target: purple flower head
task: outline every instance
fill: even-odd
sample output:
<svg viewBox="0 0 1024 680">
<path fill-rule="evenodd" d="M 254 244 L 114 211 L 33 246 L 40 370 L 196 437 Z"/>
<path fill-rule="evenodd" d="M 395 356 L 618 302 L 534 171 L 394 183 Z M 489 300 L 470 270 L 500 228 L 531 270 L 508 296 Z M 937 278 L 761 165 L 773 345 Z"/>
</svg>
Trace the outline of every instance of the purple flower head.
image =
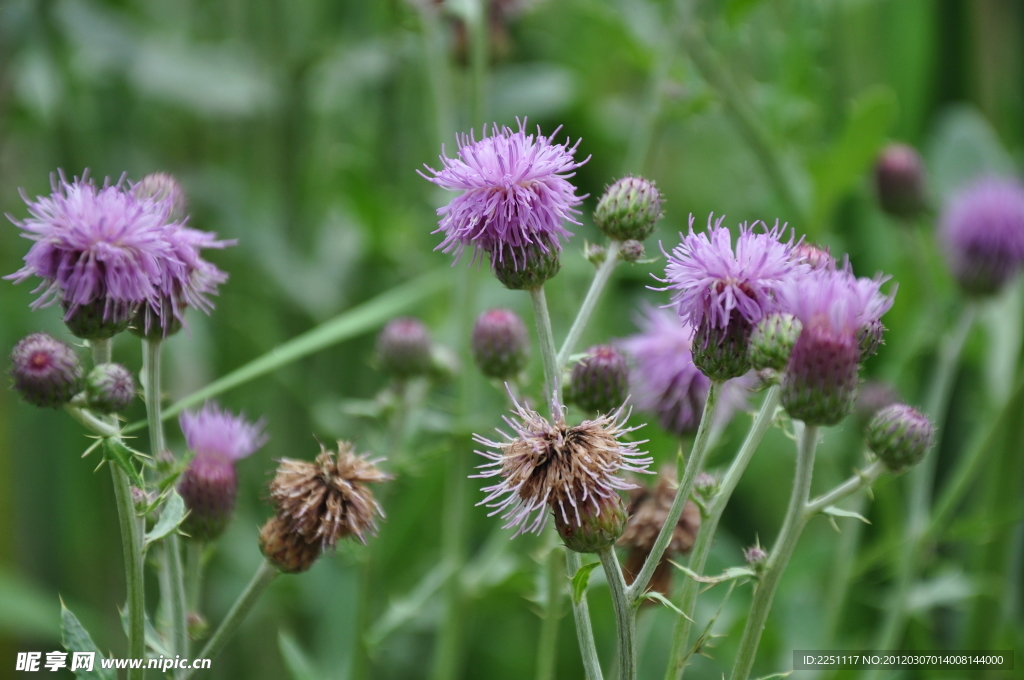
<svg viewBox="0 0 1024 680">
<path fill-rule="evenodd" d="M 782 310 L 792 314 L 800 320 L 804 328 L 826 328 L 833 334 L 856 335 L 861 329 L 877 324 L 893 303 L 895 288 L 890 295 L 881 294 L 881 287 L 890 277 L 878 275 L 873 278 L 855 277 L 847 261 L 842 268 L 811 270 L 791 279 L 778 289 L 777 294 Z"/>
<path fill-rule="evenodd" d="M 980 180 L 953 196 L 944 207 L 940 221 L 939 234 L 952 272 L 961 285 L 970 293 L 987 294 L 996 292 L 1019 271 L 1024 260 L 1024 187 L 1016 179 L 988 177 Z"/>
<path fill-rule="evenodd" d="M 183 412 L 179 418 L 179 424 L 185 437 L 188 448 L 195 453 L 196 458 L 211 458 L 233 462 L 248 456 L 265 444 L 268 438 L 263 431 L 264 427 L 264 420 L 252 423 L 239 416 L 233 415 L 212 402 L 208 402 L 197 413 Z"/>
<path fill-rule="evenodd" d="M 516 132 L 507 127 L 492 126 L 491 135 L 476 141 L 472 133 L 459 136 L 457 158 L 448 158 L 442 151 L 440 171 L 424 166 L 434 176 L 420 175 L 442 188 L 462 193 L 437 211 L 441 218 L 437 232 L 444 232 L 445 238 L 437 248 L 456 254 L 456 262 L 466 247 L 472 245 L 477 253 L 484 251 L 490 253 L 492 261 L 503 262 L 510 257 L 517 268 L 525 266 L 526 246 L 537 243 L 545 250 L 562 248 L 559 239 L 568 239 L 572 234 L 563 227 L 563 221 L 579 224 L 572 216 L 583 197 L 575 195 L 576 187 L 568 181 L 576 169 L 588 160 L 576 162 L 573 157 L 579 144 L 553 144 L 552 139 L 560 127 L 549 136 L 526 134 L 524 118 Z"/>
<path fill-rule="evenodd" d="M 621 340 L 619 344 L 632 358 L 631 389 L 638 408 L 656 415 L 663 430 L 679 435 L 695 432 L 699 425 L 711 382 L 692 362 L 692 348 L 694 329 L 672 312 L 647 306 L 636 321 L 641 332 Z M 746 408 L 748 393 L 755 381 L 745 376 L 725 382 L 723 397 L 716 412 L 716 422 L 722 426 L 729 421 L 735 411 Z"/>
<path fill-rule="evenodd" d="M 31 217 L 21 222 L 9 218 L 33 244 L 24 258 L 25 264 L 19 271 L 5 278 L 20 282 L 34 275 L 44 280 L 37 290 L 41 295 L 31 306 L 38 308 L 60 301 L 66 308 L 65 320 L 69 320 L 81 306 L 99 305 L 105 320 L 124 321 L 143 303 L 158 304 L 160 284 L 168 267 L 178 263 L 173 244 L 167 238 L 168 230 L 177 225 L 166 223 L 171 207 L 169 202 L 138 201 L 124 189 L 123 182 L 98 188 L 84 176 L 69 183 L 61 173 L 52 183 L 53 194 L 31 201 L 22 193 Z"/>
<path fill-rule="evenodd" d="M 710 215 L 707 230 L 698 234 L 693 231 L 694 217 L 690 215 L 689 232 L 667 257 L 665 289 L 677 291 L 673 298 L 681 317 L 696 328 L 707 322 L 712 328 L 726 328 L 735 311 L 747 324 L 755 324 L 766 314 L 777 309 L 775 294 L 778 288 L 796 273 L 803 271 L 807 268 L 792 257 L 792 242 L 781 242 L 785 228 L 777 224 L 770 229 L 760 220 L 749 226 L 741 223 L 734 251 L 729 228 L 721 226 L 724 216 L 713 223 Z M 754 232 L 758 225 L 764 228 L 765 232 Z"/>
</svg>

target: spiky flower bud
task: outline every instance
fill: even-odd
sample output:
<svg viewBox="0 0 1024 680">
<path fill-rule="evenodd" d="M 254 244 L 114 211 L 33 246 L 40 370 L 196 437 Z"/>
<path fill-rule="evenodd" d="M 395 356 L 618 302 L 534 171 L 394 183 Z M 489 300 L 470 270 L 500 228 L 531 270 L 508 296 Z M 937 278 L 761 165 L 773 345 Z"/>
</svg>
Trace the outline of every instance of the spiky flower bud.
<svg viewBox="0 0 1024 680">
<path fill-rule="evenodd" d="M 701 323 L 697 328 L 692 349 L 693 362 L 709 379 L 723 381 L 743 375 L 751 369 L 751 362 L 748 350 L 752 326 L 739 315 L 735 315 L 724 327 L 716 327 L 706 321 Z"/>
<path fill-rule="evenodd" d="M 651 487 L 642 487 L 630 492 L 629 514 L 630 518 L 626 529 L 619 541 L 619 545 L 628 548 L 629 552 L 623 567 L 623 574 L 628 584 L 632 584 L 652 550 L 657 537 L 665 523 L 677 489 L 676 477 L 673 467 L 666 465 L 661 469 L 656 484 Z M 688 500 L 674 529 L 668 546 L 651 579 L 649 589 L 669 595 L 673 568 L 667 561 L 690 550 L 693 546 L 701 524 L 701 514 L 697 505 Z"/>
<path fill-rule="evenodd" d="M 171 174 L 163 172 L 156 172 L 146 176 L 140 181 L 132 186 L 132 192 L 135 197 L 142 200 L 151 199 L 158 202 L 169 201 L 171 207 L 167 217 L 167 222 L 181 222 L 185 219 L 187 212 L 187 197 L 179 182 Z"/>
<path fill-rule="evenodd" d="M 749 566 L 757 572 L 759 572 L 763 570 L 767 561 L 768 555 L 766 551 L 762 549 L 759 545 L 748 547 L 744 552 L 744 557 L 747 564 Z"/>
<path fill-rule="evenodd" d="M 783 378 L 781 401 L 790 416 L 809 424 L 822 425 L 835 425 L 851 411 L 856 396 L 860 351 L 855 338 L 847 334 L 835 333 L 825 325 L 816 325 L 804 329 L 794 346 L 786 373 Z"/>
<path fill-rule="evenodd" d="M 428 374 L 432 367 L 432 344 L 429 330 L 419 319 L 408 317 L 399 317 L 387 322 L 377 339 L 376 348 L 377 356 L 381 370 L 386 374 L 401 380 Z"/>
<path fill-rule="evenodd" d="M 102 340 L 111 338 L 120 333 L 127 330 L 138 307 L 134 307 L 123 316 L 119 314 L 112 315 L 107 312 L 106 301 L 101 298 L 89 303 L 79 305 L 69 312 L 70 307 L 65 301 L 61 303 L 66 313 L 64 322 L 70 332 L 77 337 L 89 340 Z"/>
<path fill-rule="evenodd" d="M 884 332 L 887 330 L 880 320 L 873 320 L 872 322 L 860 328 L 857 334 L 858 346 L 860 350 L 860 359 L 862 363 L 877 353 L 879 349 L 884 343 Z"/>
<path fill-rule="evenodd" d="M 321 446 L 321 452 L 313 462 L 289 459 L 283 459 L 270 486 L 270 496 L 279 516 L 290 530 L 309 543 L 315 543 L 322 549 L 333 549 L 340 539 L 351 537 L 365 543 L 366 534 L 375 535 L 377 527 L 376 517 L 385 515 L 367 484 L 384 482 L 392 478 L 374 465 L 381 459 L 372 460 L 356 455 L 350 443 L 339 441 L 337 454 Z"/>
<path fill-rule="evenodd" d="M 116 413 L 124 410 L 136 396 L 136 388 L 133 376 L 129 370 L 122 365 L 114 363 L 106 363 L 95 366 L 86 377 L 85 388 L 87 402 L 90 408 L 101 413 Z"/>
<path fill-rule="evenodd" d="M 70 346 L 42 332 L 29 335 L 17 343 L 11 354 L 13 387 L 28 402 L 36 406 L 57 408 L 67 403 L 81 390 L 83 373 L 77 354 Z"/>
<path fill-rule="evenodd" d="M 608 497 L 595 498 L 582 503 L 578 509 L 578 518 L 574 515 L 554 513 L 555 526 L 566 547 L 574 552 L 587 553 L 594 553 L 615 544 L 624 531 L 628 519 L 624 505 L 620 497 L 614 494 Z"/>
<path fill-rule="evenodd" d="M 835 261 L 827 247 L 821 247 L 806 242 L 802 242 L 792 248 L 791 255 L 793 261 L 809 266 L 813 270 L 831 268 L 835 266 Z"/>
<path fill-rule="evenodd" d="M 607 249 L 602 245 L 595 243 L 588 243 L 585 248 L 584 253 L 585 258 L 595 266 L 599 266 L 607 259 Z"/>
<path fill-rule="evenodd" d="M 548 280 L 556 275 L 561 268 L 560 252 L 553 242 L 549 243 L 543 240 L 538 240 L 530 243 L 517 253 L 497 251 L 493 251 L 491 255 L 492 270 L 498 280 L 507 288 L 513 290 L 527 290 L 539 288 Z"/>
<path fill-rule="evenodd" d="M 661 204 L 662 198 L 654 183 L 643 178 L 628 176 L 617 181 L 608 188 L 601 198 L 593 214 L 594 222 L 602 232 L 611 238 L 621 241 L 630 240 L 643 241 L 652 233 L 658 220 L 662 217 Z"/>
<path fill-rule="evenodd" d="M 802 324 L 794 315 L 785 313 L 773 313 L 760 320 L 752 332 L 750 338 L 749 353 L 752 366 L 757 370 L 770 369 L 781 371 L 785 369 L 794 345 L 802 329 Z"/>
<path fill-rule="evenodd" d="M 865 437 L 869 447 L 892 472 L 900 472 L 909 468 L 921 461 L 931 445 L 935 429 L 926 416 L 906 404 L 893 404 L 878 411 L 866 428 Z"/>
<path fill-rule="evenodd" d="M 205 617 L 199 612 L 192 611 L 186 616 L 188 637 L 192 640 L 200 640 L 206 637 L 209 627 L 208 623 Z"/>
<path fill-rule="evenodd" d="M 912 146 L 898 144 L 891 144 L 884 149 L 878 159 L 875 168 L 875 185 L 880 206 L 886 212 L 901 219 L 912 219 L 925 207 L 924 184 L 924 166 L 919 154 Z"/>
<path fill-rule="evenodd" d="M 291 530 L 287 522 L 278 516 L 274 516 L 269 519 L 260 530 L 259 539 L 259 547 L 266 559 L 282 572 L 291 574 L 304 572 L 312 566 L 321 554 L 322 550 L 319 542 L 309 543 L 300 535 Z"/>
<path fill-rule="evenodd" d="M 512 379 L 526 367 L 529 355 L 529 334 L 521 318 L 513 311 L 499 308 L 485 311 L 477 318 L 472 332 L 471 347 L 474 361 L 484 375 L 501 380 Z"/>
<path fill-rule="evenodd" d="M 182 474 L 178 483 L 178 490 L 189 512 L 182 524 L 183 532 L 198 541 L 210 541 L 220 536 L 226 528 L 234 512 L 238 486 L 235 462 L 252 454 L 267 441 L 262 422 L 251 423 L 220 408 L 209 402 L 197 413 L 184 412 L 178 420 L 189 448 L 195 454 Z"/>
<path fill-rule="evenodd" d="M 574 403 L 589 412 L 606 413 L 613 411 L 622 405 L 628 396 L 629 372 L 625 356 L 614 347 L 607 345 L 600 345 L 589 348 L 586 356 L 574 365 L 571 374 L 569 392 Z"/>
<path fill-rule="evenodd" d="M 720 487 L 720 483 L 717 477 L 707 472 L 701 471 L 694 480 L 692 488 L 692 495 L 704 502 L 710 501 L 718 491 Z"/>
<path fill-rule="evenodd" d="M 623 242 L 619 249 L 620 255 L 624 261 L 633 263 L 638 261 L 645 257 L 645 248 L 641 241 L 631 239 Z"/>
</svg>

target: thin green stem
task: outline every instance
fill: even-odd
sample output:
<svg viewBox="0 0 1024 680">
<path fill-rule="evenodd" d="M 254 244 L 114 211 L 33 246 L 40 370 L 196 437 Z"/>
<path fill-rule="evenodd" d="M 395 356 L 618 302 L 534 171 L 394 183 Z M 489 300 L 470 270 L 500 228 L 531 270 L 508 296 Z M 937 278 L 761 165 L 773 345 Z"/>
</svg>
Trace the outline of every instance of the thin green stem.
<svg viewBox="0 0 1024 680">
<path fill-rule="evenodd" d="M 604 680 L 596 648 L 586 595 L 584 595 L 578 603 L 573 597 L 573 609 L 578 641 L 586 680 Z M 566 574 L 569 581 L 573 578 L 582 566 L 582 561 L 579 553 L 566 550 Z"/>
<path fill-rule="evenodd" d="M 613 607 L 616 619 L 619 680 L 635 680 L 637 675 L 636 642 L 636 623 L 635 619 L 636 609 L 630 601 L 620 565 L 613 547 L 608 546 L 598 552 L 611 593 Z"/>
<path fill-rule="evenodd" d="M 420 16 L 423 34 L 423 43 L 426 69 L 430 84 L 432 100 L 434 105 L 435 127 L 438 145 L 448 140 L 455 133 L 454 115 L 451 104 L 452 100 L 451 79 L 446 49 L 439 19 L 437 6 L 433 3 L 416 3 Z"/>
<path fill-rule="evenodd" d="M 559 364 L 555 351 L 555 347 L 550 318 L 543 286 L 529 291 L 533 307 L 539 340 L 539 344 L 545 379 L 545 402 L 549 404 L 553 418 L 560 419 L 561 415 L 562 394 L 561 375 Z"/>
<path fill-rule="evenodd" d="M 866 469 L 852 476 L 828 492 L 809 501 L 806 507 L 806 513 L 810 516 L 818 513 L 846 498 L 860 489 L 871 484 L 879 477 L 886 472 L 886 467 L 880 460 L 876 460 Z"/>
<path fill-rule="evenodd" d="M 125 569 L 128 615 L 128 658 L 145 658 L 145 602 L 142 524 L 136 514 L 128 475 L 112 461 L 109 465 L 111 472 L 119 521 Z M 110 363 L 112 355 L 111 340 L 90 340 L 95 365 Z M 146 669 L 128 669 L 127 680 L 143 680 Z M 107 422 L 108 427 L 114 428 L 116 437 L 116 427 L 113 422 Z"/>
<path fill-rule="evenodd" d="M 201 613 L 202 599 L 203 561 L 203 553 L 206 546 L 203 542 L 194 539 L 186 542 L 186 570 L 185 574 L 186 586 L 186 604 L 190 612 Z"/>
<path fill-rule="evenodd" d="M 642 599 L 655 570 L 668 546 L 679 518 L 689 497 L 693 482 L 703 465 L 708 449 L 707 445 L 712 423 L 722 387 L 722 383 L 714 380 L 710 386 L 701 420 L 690 455 L 672 505 L 652 549 L 639 573 L 633 583 L 627 590 L 629 601 L 634 604 Z"/>
<path fill-rule="evenodd" d="M 602 293 L 619 261 L 619 241 L 612 240 L 608 246 L 605 259 L 598 268 L 590 287 L 557 356 L 557 366 L 559 371 L 565 366 L 586 326 L 593 312 Z"/>
<path fill-rule="evenodd" d="M 681 41 L 688 55 L 705 80 L 718 94 L 726 110 L 732 117 L 740 134 L 751 149 L 787 210 L 793 217 L 792 221 L 806 225 L 808 220 L 769 136 L 762 126 L 755 112 L 725 66 L 705 39 L 698 22 L 691 21 L 686 23 L 681 32 Z"/>
<path fill-rule="evenodd" d="M 267 587 L 279 573 L 278 569 L 263 559 L 250 582 L 236 600 L 226 616 L 197 657 L 205 659 L 212 659 L 216 657 L 239 627 L 242 622 L 254 606 Z M 193 674 L 190 670 L 183 676 L 185 680 Z"/>
<path fill-rule="evenodd" d="M 936 470 L 937 453 L 943 433 L 945 419 L 955 375 L 963 347 L 976 315 L 975 304 L 968 304 L 940 347 L 939 359 L 926 402 L 926 413 L 937 431 L 933 448 L 909 474 L 910 484 L 905 539 L 898 557 L 896 572 L 896 580 L 881 628 L 873 648 L 881 650 L 893 649 L 897 644 L 906 624 L 909 595 L 917 575 L 917 564 L 922 545 L 921 540 L 927 532 L 932 499 L 931 492 Z M 877 671 L 870 671 L 867 677 L 877 677 Z"/>
<path fill-rule="evenodd" d="M 99 418 L 90 412 L 79 407 L 70 405 L 65 405 L 65 410 L 76 420 L 96 435 L 103 437 L 116 437 L 120 436 L 120 430 L 115 426 L 110 424 Z"/>
<path fill-rule="evenodd" d="M 442 533 L 442 558 L 455 567 L 453 575 L 447 579 L 443 591 L 445 611 L 437 642 L 432 677 L 436 680 L 453 680 L 459 676 L 463 622 L 462 604 L 464 599 L 461 575 L 465 562 L 467 483 L 467 473 L 464 467 L 462 454 L 470 448 L 460 439 L 449 453 Z"/>
<path fill-rule="evenodd" d="M 472 16 L 467 23 L 470 34 L 471 105 L 471 128 L 479 124 L 486 127 L 487 122 L 487 74 L 490 50 L 489 43 L 489 13 L 490 3 L 486 0 L 475 0 L 472 4 Z"/>
<path fill-rule="evenodd" d="M 557 643 L 563 595 L 563 591 L 559 586 L 562 582 L 564 570 L 564 552 L 558 547 L 552 547 L 545 561 L 546 566 L 545 581 L 545 599 L 543 617 L 537 655 L 536 680 L 554 680 L 557 660 Z"/>
<path fill-rule="evenodd" d="M 806 512 L 813 472 L 814 460 L 818 437 L 818 426 L 805 424 L 799 440 L 794 481 L 788 508 L 778 538 L 765 564 L 765 569 L 754 589 L 752 602 L 731 675 L 731 680 L 746 680 L 752 668 L 760 640 L 777 587 L 793 553 L 801 533 L 810 515 Z"/>
<path fill-rule="evenodd" d="M 189 649 L 184 573 L 181 556 L 181 542 L 177 532 L 171 532 L 164 540 L 165 567 L 167 571 L 167 582 L 170 587 L 170 600 L 168 609 L 170 613 L 173 648 L 174 653 L 188 657 Z M 158 340 L 143 339 L 143 347 L 144 395 L 152 456 L 156 458 L 164 451 L 165 446 L 161 415 L 162 395 L 161 370 L 162 341 Z M 176 672 L 176 677 L 181 677 L 184 673 Z"/>
<path fill-rule="evenodd" d="M 772 386 L 769 390 L 743 444 L 722 480 L 718 491 L 707 506 L 707 514 L 703 520 L 689 559 L 688 568 L 698 574 L 702 574 L 720 519 L 739 481 L 763 438 L 774 422 L 780 399 L 780 386 Z M 665 680 L 680 680 L 684 674 L 688 657 L 687 650 L 688 641 L 700 586 L 699 582 L 693 579 L 686 579 L 682 586 L 679 605 L 685 616 L 677 617 L 673 633 L 669 664 L 666 671 Z"/>
</svg>

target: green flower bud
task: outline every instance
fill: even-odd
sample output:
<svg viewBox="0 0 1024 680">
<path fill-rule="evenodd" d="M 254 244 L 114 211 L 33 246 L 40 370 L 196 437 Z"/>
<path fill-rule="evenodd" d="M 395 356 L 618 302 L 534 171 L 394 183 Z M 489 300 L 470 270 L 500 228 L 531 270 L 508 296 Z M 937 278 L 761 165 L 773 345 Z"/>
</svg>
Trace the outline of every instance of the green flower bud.
<svg viewBox="0 0 1024 680">
<path fill-rule="evenodd" d="M 749 354 L 752 366 L 757 370 L 770 369 L 781 371 L 785 369 L 794 345 L 802 329 L 802 323 L 791 314 L 773 313 L 761 319 L 754 328 L 750 336 Z"/>
<path fill-rule="evenodd" d="M 611 238 L 619 241 L 632 240 L 643 241 L 653 232 L 656 222 L 662 217 L 661 204 L 662 197 L 653 183 L 643 178 L 628 176 L 617 181 L 609 187 L 601 198 L 593 215 L 594 222 L 602 232 Z"/>
<path fill-rule="evenodd" d="M 507 288 L 514 290 L 527 290 L 540 288 L 545 282 L 556 275 L 561 267 L 560 254 L 554 243 L 548 244 L 534 242 L 527 246 L 521 255 L 514 258 L 507 254 L 500 260 L 496 254 L 492 252 L 491 261 L 492 270 L 498 280 Z"/>
<path fill-rule="evenodd" d="M 578 519 L 572 508 L 566 508 L 564 518 L 558 506 L 553 508 L 556 529 L 568 549 L 582 553 L 593 553 L 614 545 L 625 529 L 628 519 L 623 502 L 616 493 L 607 498 L 592 497 L 584 501 L 577 499 Z"/>
<path fill-rule="evenodd" d="M 920 462 L 931 445 L 934 434 L 934 427 L 922 413 L 905 404 L 893 404 L 878 411 L 866 428 L 865 437 L 869 447 L 892 472 L 900 472 L 913 466 Z"/>
</svg>

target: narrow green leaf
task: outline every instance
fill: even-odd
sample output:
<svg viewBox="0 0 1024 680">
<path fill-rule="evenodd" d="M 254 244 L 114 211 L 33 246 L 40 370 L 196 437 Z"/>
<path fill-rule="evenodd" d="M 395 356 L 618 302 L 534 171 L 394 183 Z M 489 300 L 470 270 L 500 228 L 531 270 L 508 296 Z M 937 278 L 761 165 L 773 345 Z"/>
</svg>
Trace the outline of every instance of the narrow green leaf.
<svg viewBox="0 0 1024 680">
<path fill-rule="evenodd" d="M 600 562 L 593 562 L 582 565 L 572 578 L 572 594 L 574 602 L 578 605 L 582 602 L 586 592 L 591 574 L 598 565 L 599 567 Z"/>
<path fill-rule="evenodd" d="M 794 671 L 790 671 L 777 673 L 761 677 L 756 680 L 781 680 L 790 676 Z"/>
<path fill-rule="evenodd" d="M 139 472 L 133 462 L 136 452 L 126 446 L 120 441 L 114 438 L 110 437 L 104 440 L 105 450 L 115 462 L 128 476 L 131 484 L 139 488 L 144 488 L 145 484 Z"/>
<path fill-rule="evenodd" d="M 285 667 L 288 671 L 291 680 L 318 680 L 322 677 L 315 669 L 314 665 L 309 657 L 301 648 L 294 636 L 282 629 L 279 629 L 278 639 L 279 647 Z"/>
<path fill-rule="evenodd" d="M 399 286 L 339 315 L 277 347 L 177 402 L 163 411 L 164 421 L 173 418 L 186 409 L 326 348 L 374 329 L 404 310 L 449 286 L 454 278 L 448 268 L 430 272 Z M 146 427 L 146 421 L 138 421 L 125 427 L 123 432 L 133 432 Z"/>
<path fill-rule="evenodd" d="M 185 506 L 183 500 L 176 490 L 172 489 L 160 514 L 160 518 L 152 530 L 145 535 L 144 545 L 147 546 L 175 531 L 185 517 Z"/>
<path fill-rule="evenodd" d="M 104 669 L 101 662 L 104 657 L 94 643 L 90 635 L 77 618 L 65 605 L 61 599 L 61 620 L 62 644 L 69 653 L 67 663 L 68 669 L 72 667 L 75 653 L 94 653 L 92 671 L 77 669 L 74 675 L 80 680 L 117 680 L 115 669 Z"/>
<path fill-rule="evenodd" d="M 375 647 L 397 629 L 420 614 L 431 597 L 439 591 L 453 574 L 455 566 L 448 562 L 441 562 L 436 567 L 426 574 L 417 586 L 408 594 L 393 601 L 385 612 L 370 628 L 365 637 L 366 644 L 371 647 Z"/>
<path fill-rule="evenodd" d="M 871 524 L 871 522 L 859 513 L 852 511 L 842 509 L 835 506 L 830 506 L 821 511 L 825 514 L 834 517 L 850 518 L 857 519 L 867 524 Z"/>
<path fill-rule="evenodd" d="M 753 569 L 746 567 L 731 567 L 725 570 L 722 574 L 715 576 L 707 576 L 698 574 L 686 567 L 675 562 L 671 561 L 669 562 L 682 571 L 690 578 L 701 583 L 716 584 L 732 580 L 743 578 L 756 578 L 756 573 Z"/>
<path fill-rule="evenodd" d="M 667 607 L 679 615 L 692 622 L 694 621 L 689 617 L 677 606 L 661 593 L 656 591 L 650 591 L 644 594 L 644 598 L 647 599 L 658 602 Z"/>
</svg>

